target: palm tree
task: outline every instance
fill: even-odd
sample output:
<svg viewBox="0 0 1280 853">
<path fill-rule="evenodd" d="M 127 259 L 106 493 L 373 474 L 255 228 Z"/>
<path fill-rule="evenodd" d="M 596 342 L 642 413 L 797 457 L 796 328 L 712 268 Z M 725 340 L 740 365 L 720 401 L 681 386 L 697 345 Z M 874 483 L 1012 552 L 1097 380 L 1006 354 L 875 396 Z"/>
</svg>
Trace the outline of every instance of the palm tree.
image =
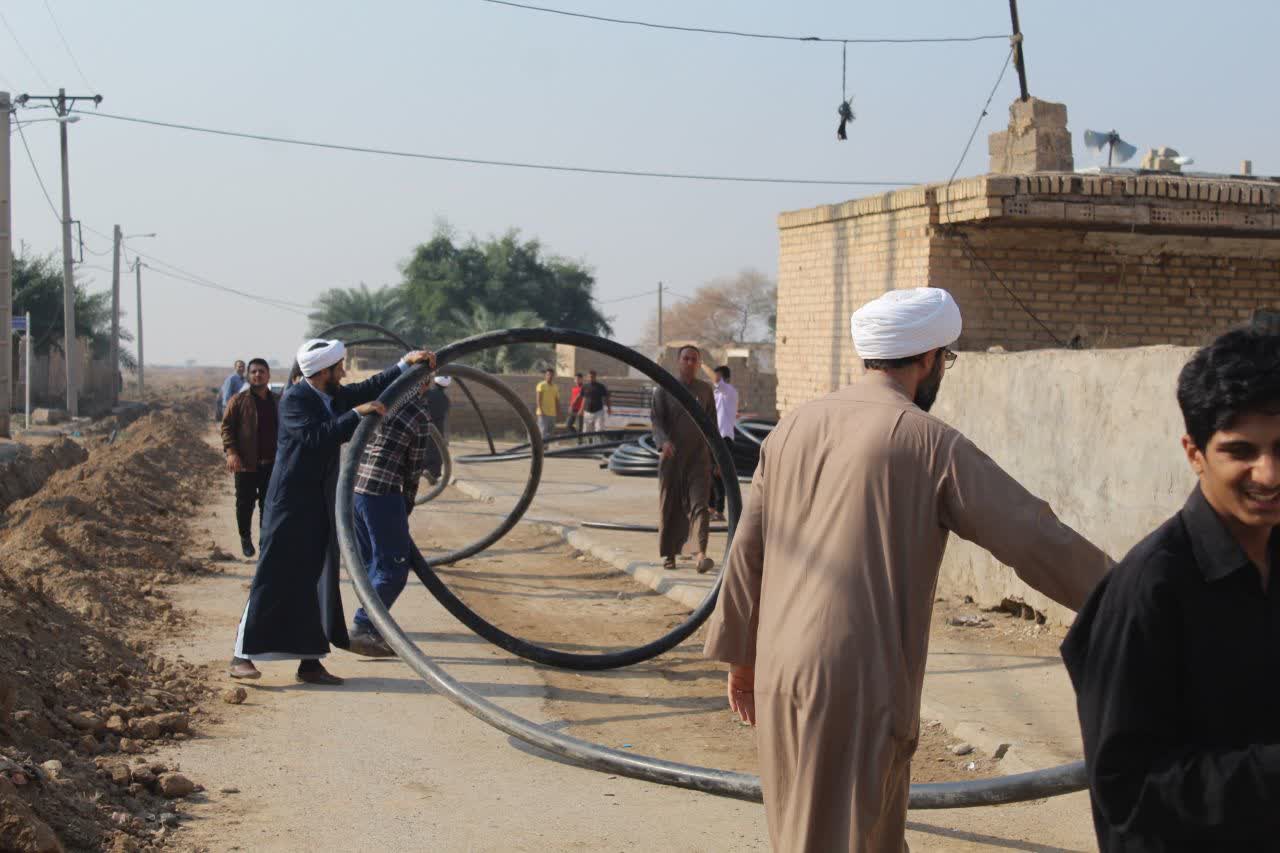
<svg viewBox="0 0 1280 853">
<path fill-rule="evenodd" d="M 400 287 L 384 286 L 372 291 L 364 282 L 353 288 L 332 288 L 321 294 L 316 301 L 317 309 L 308 315 L 311 322 L 310 334 L 317 334 L 327 328 L 345 322 L 364 322 L 378 324 L 400 334 L 417 338 L 416 330 Z"/>
<path fill-rule="evenodd" d="M 492 373 L 521 373 L 555 363 L 554 348 L 549 345 L 519 344 L 496 347 L 485 350 L 468 359 L 470 365 Z M 456 311 L 451 314 L 452 325 L 460 337 L 469 337 L 500 329 L 540 327 L 546 324 L 532 311 L 495 312 L 482 305 L 476 305 L 467 313 Z"/>
</svg>

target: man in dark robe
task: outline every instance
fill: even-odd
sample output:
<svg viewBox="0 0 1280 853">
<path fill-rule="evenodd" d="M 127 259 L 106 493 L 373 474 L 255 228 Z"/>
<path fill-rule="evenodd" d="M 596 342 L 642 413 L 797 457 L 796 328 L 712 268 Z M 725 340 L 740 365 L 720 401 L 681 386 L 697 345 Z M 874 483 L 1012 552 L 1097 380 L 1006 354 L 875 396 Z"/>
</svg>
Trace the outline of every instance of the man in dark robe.
<svg viewBox="0 0 1280 853">
<path fill-rule="evenodd" d="M 709 529 L 709 503 L 712 467 L 710 448 L 697 425 L 670 394 L 658 389 L 650 406 L 653 439 L 660 452 L 659 473 L 659 548 L 665 570 L 676 569 L 676 559 L 691 536 L 696 539 L 695 568 L 701 574 L 714 567 L 713 561 L 706 555 Z M 715 422 L 715 405 L 712 387 L 697 376 L 701 362 L 701 352 L 695 345 L 681 347 L 678 356 L 677 378 L 697 401 L 711 421 Z"/>
<path fill-rule="evenodd" d="M 351 438 L 362 416 L 375 412 L 385 415 L 385 407 L 375 399 L 410 365 L 425 362 L 434 366 L 434 354 L 426 351 L 409 352 L 397 365 L 361 383 L 343 386 L 345 349 L 340 341 L 310 340 L 296 354 L 303 378 L 285 390 L 280 402 L 276 461 L 269 485 L 257 567 L 239 629 L 229 671 L 232 678 L 256 678 L 261 676 L 253 661 L 298 660 L 297 680 L 317 684 L 342 684 L 342 679 L 328 673 L 319 660 L 328 653 L 330 642 L 344 649 L 349 645 L 338 587 L 339 562 L 334 516 L 337 472 L 341 445 Z"/>
</svg>

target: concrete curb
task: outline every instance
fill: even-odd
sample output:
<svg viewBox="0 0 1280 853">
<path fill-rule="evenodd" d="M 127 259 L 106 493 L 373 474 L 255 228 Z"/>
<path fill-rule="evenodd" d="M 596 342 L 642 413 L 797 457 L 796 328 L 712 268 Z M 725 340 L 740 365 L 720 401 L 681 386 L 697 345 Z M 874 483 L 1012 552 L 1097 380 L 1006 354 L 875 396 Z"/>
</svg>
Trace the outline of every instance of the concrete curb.
<svg viewBox="0 0 1280 853">
<path fill-rule="evenodd" d="M 569 545 L 629 575 L 642 585 L 692 610 L 702 603 L 707 593 L 704 587 L 686 583 L 665 570 L 657 562 L 630 560 L 622 551 L 599 540 L 588 532 L 556 519 L 534 517 L 526 515 L 523 521 L 545 531 L 559 536 Z M 481 484 L 456 477 L 451 484 L 468 497 L 481 502 L 493 504 L 498 496 Z"/>
</svg>

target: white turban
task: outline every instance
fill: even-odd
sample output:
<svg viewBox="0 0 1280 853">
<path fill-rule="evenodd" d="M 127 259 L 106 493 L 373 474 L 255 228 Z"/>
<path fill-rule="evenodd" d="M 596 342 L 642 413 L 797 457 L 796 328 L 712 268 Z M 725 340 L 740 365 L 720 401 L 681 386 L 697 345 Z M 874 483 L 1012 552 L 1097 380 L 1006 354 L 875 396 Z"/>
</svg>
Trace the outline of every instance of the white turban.
<svg viewBox="0 0 1280 853">
<path fill-rule="evenodd" d="M 342 361 L 345 357 L 345 345 L 339 340 L 312 339 L 307 341 L 298 349 L 296 357 L 303 376 L 310 377 L 317 373 Z"/>
<path fill-rule="evenodd" d="M 851 327 L 856 353 L 863 359 L 888 360 L 911 357 L 953 344 L 961 336 L 962 320 L 958 305 L 947 291 L 938 288 L 921 287 L 911 289 L 891 290 L 860 308 L 852 315 Z"/>
<path fill-rule="evenodd" d="M 438 375 L 433 378 L 436 384 L 442 387 L 448 387 L 452 381 L 452 376 L 445 375 L 443 376 Z"/>
</svg>

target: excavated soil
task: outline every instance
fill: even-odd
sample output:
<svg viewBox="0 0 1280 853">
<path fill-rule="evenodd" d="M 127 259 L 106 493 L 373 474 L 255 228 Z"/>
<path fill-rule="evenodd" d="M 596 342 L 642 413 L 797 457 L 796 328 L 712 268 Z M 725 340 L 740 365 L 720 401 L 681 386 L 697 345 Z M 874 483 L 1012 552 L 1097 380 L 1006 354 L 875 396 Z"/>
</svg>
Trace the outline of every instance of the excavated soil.
<svg viewBox="0 0 1280 853">
<path fill-rule="evenodd" d="M 201 714 L 197 704 L 208 696 L 201 671 L 181 661 L 166 661 L 147 652 L 154 638 L 182 623 L 167 598 L 165 587 L 209 567 L 184 555 L 187 523 L 219 462 L 217 453 L 202 441 L 197 405 L 152 412 L 94 442 L 85 462 L 53 474 L 34 495 L 11 503 L 0 520 L 0 850 L 145 850 L 161 845 L 181 812 L 180 797 L 200 795 L 192 781 L 145 756 L 161 741 L 190 738 Z"/>
</svg>

